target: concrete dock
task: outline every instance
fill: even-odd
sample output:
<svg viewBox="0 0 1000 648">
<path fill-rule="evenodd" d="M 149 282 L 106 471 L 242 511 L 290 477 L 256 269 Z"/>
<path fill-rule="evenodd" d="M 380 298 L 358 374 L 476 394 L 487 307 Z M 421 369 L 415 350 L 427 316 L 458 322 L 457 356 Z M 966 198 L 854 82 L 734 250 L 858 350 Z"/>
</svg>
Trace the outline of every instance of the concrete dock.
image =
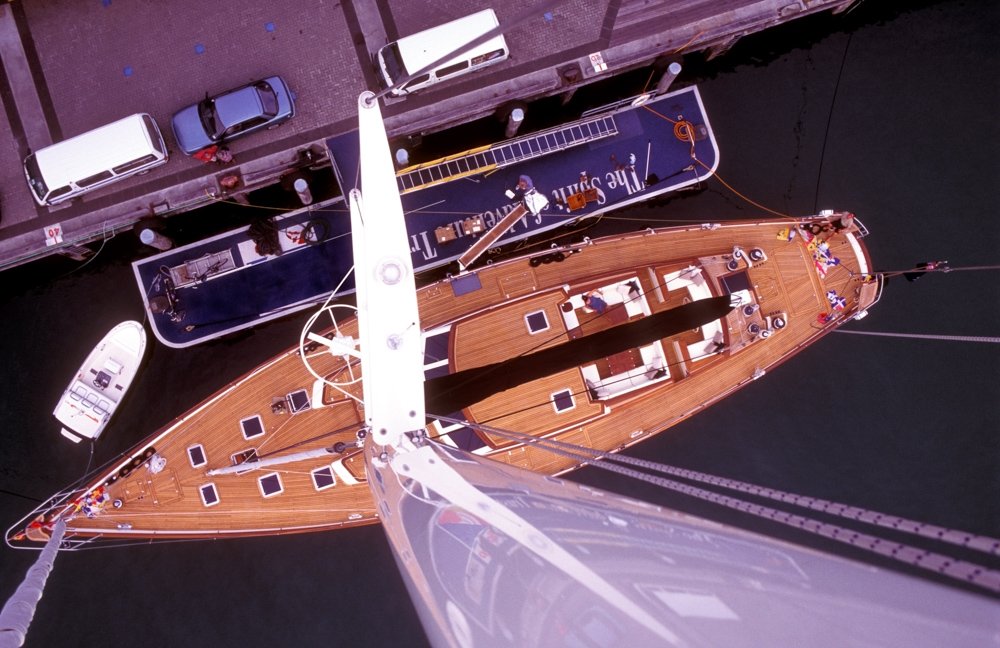
<svg viewBox="0 0 1000 648">
<path fill-rule="evenodd" d="M 321 141 L 354 128 L 356 96 L 377 84 L 371 56 L 388 42 L 489 6 L 483 3 L 459 6 L 439 0 L 392 4 L 385 0 L 299 0 L 292 9 L 261 0 L 151 3 L 53 1 L 42 4 L 20 3 L 0 4 L 0 97 L 5 108 L 0 124 L 6 146 L 0 147 L 0 271 L 56 253 L 84 258 L 91 252 L 85 245 L 129 230 L 142 218 L 180 213 L 208 204 L 225 194 L 238 195 L 274 183 L 303 164 L 303 151 L 322 152 Z M 512 56 L 504 63 L 401 99 L 387 99 L 384 110 L 390 137 L 433 132 L 496 113 L 519 102 L 572 93 L 575 89 L 625 71 L 678 59 L 689 53 L 722 54 L 741 37 L 811 13 L 845 10 L 854 0 L 727 0 L 723 2 L 648 0 L 570 0 L 552 3 L 505 34 Z M 138 111 L 154 116 L 172 153 L 168 163 L 143 176 L 130 178 L 56 207 L 40 207 L 31 198 L 21 164 L 28 153 Z M 274 73 L 285 77 L 296 95 L 297 115 L 280 128 L 233 142 L 235 164 L 221 171 L 177 152 L 169 124 L 173 112 L 204 97 Z M 494 7 L 503 25 L 539 5 L 534 0 L 520 0 Z M 237 172 L 240 186 L 228 191 L 219 180 Z"/>
</svg>

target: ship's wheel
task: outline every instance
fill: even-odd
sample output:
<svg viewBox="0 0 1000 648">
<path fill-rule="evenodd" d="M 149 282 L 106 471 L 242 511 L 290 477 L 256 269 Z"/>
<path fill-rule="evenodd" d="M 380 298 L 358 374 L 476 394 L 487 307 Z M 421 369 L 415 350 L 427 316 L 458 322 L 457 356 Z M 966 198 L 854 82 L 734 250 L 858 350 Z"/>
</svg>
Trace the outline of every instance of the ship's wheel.
<svg viewBox="0 0 1000 648">
<path fill-rule="evenodd" d="M 356 323 L 357 307 L 350 304 L 334 304 L 326 303 L 309 318 L 300 335 L 299 351 L 303 364 L 313 377 L 353 399 L 358 400 L 356 386 L 361 380 L 360 341 L 356 336 L 356 326 L 351 327 L 353 334 L 343 324 L 349 319 L 353 319 Z"/>
</svg>

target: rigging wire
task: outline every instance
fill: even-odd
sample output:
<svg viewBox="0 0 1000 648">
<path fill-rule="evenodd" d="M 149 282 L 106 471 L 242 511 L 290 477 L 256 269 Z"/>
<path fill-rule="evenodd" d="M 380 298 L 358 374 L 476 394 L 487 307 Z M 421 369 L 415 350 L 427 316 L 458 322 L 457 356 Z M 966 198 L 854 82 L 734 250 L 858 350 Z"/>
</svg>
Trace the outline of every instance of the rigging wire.
<svg viewBox="0 0 1000 648">
<path fill-rule="evenodd" d="M 594 460 L 607 460 L 636 466 L 649 470 L 719 487 L 737 491 L 814 510 L 831 515 L 893 529 L 901 532 L 913 534 L 1000 557 L 1000 539 L 964 532 L 822 499 L 805 496 L 665 464 L 614 453 L 600 451 L 589 447 L 551 439 L 541 439 L 536 445 L 543 448 L 547 445 L 564 448 L 572 452 L 591 455 Z M 506 431 L 499 434 L 523 442 L 530 443 L 537 438 L 523 433 Z"/>
<path fill-rule="evenodd" d="M 905 333 L 883 332 L 867 331 L 843 329 L 836 329 L 836 332 L 863 335 L 890 337 L 922 339 L 948 341 L 984 343 L 991 343 L 995 344 L 1000 343 L 1000 337 L 984 336 L 938 335 L 940 334 L 921 334 Z"/>
<path fill-rule="evenodd" d="M 815 184 L 814 203 L 813 213 L 818 212 L 818 199 L 825 157 L 826 148 L 828 141 L 836 103 L 845 67 L 853 33 L 852 31 L 848 36 L 842 56 L 841 64 L 839 69 L 829 110 L 823 142 L 820 154 L 816 180 Z"/>
<path fill-rule="evenodd" d="M 886 277 L 892 277 L 915 273 L 927 274 L 928 273 L 945 273 L 967 271 L 983 271 L 1000 270 L 1000 265 L 961 266 L 957 267 L 946 265 L 938 267 L 921 267 L 918 265 L 912 268 L 904 270 L 892 270 L 882 271 L 868 274 L 880 274 Z"/>
</svg>

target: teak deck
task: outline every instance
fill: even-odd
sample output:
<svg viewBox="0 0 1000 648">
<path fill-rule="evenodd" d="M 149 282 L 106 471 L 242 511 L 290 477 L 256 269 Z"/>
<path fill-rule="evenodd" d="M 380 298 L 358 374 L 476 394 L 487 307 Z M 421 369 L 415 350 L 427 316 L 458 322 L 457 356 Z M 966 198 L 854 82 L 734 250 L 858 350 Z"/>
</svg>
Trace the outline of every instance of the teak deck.
<svg viewBox="0 0 1000 648">
<path fill-rule="evenodd" d="M 855 225 L 840 233 L 824 232 L 808 243 L 808 227 L 838 222 L 841 214 L 801 221 L 783 219 L 652 230 L 546 251 L 548 262 L 533 262 L 526 257 L 490 265 L 474 273 L 478 288 L 468 274 L 418 290 L 422 328 L 439 339 L 449 372 L 488 365 L 672 308 L 695 299 L 728 293 L 749 298 L 720 320 L 660 340 L 656 344 L 551 375 L 489 397 L 458 412 L 430 413 L 465 418 L 469 426 L 432 421 L 427 432 L 439 441 L 529 469 L 555 475 L 579 467 L 569 459 L 473 430 L 475 424 L 545 436 L 606 451 L 619 451 L 665 429 L 728 395 L 871 306 L 879 298 L 880 280 L 869 274 L 871 265 Z M 378 520 L 355 442 L 364 421 L 359 404 L 342 391 L 316 381 L 305 369 L 298 349 L 293 349 L 236 381 L 146 441 L 84 489 L 62 493 L 42 507 L 8 535 L 8 543 L 16 539 L 45 540 L 49 526 L 61 514 L 68 522 L 67 537 L 74 539 L 213 537 L 291 533 L 372 523 Z M 330 454 L 232 474 L 208 475 L 206 471 L 235 464 L 234 455 L 252 450 L 264 460 L 327 447 Z M 346 374 L 344 362 L 320 346 L 308 352 L 311 364 L 326 376 Z M 583 306 L 582 295 L 597 290 L 609 306 L 603 314 Z M 735 272 L 728 270 L 736 245 L 743 250 Z M 354 320 L 340 323 L 341 333 L 353 333 Z M 243 430 L 254 433 L 257 416 L 263 433 L 246 439 Z M 435 359 L 427 347 L 428 374 Z M 359 383 L 345 390 L 360 397 Z M 449 283 L 465 277 L 461 291 Z M 310 408 L 292 412 L 305 402 Z"/>
</svg>

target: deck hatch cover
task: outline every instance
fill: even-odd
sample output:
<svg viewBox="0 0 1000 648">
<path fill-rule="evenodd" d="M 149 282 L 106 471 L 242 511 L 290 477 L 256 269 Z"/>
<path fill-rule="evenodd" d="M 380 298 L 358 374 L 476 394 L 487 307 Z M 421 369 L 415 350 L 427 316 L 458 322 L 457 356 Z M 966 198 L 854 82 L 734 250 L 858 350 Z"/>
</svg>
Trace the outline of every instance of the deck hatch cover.
<svg viewBox="0 0 1000 648">
<path fill-rule="evenodd" d="M 207 463 L 207 458 L 204 452 L 204 447 L 200 444 L 195 444 L 187 449 L 187 450 L 192 467 L 196 468 Z"/>
<path fill-rule="evenodd" d="M 274 496 L 283 492 L 283 486 L 278 473 L 270 473 L 260 477 L 258 479 L 259 486 L 262 494 L 265 498 Z"/>
<path fill-rule="evenodd" d="M 290 409 L 293 414 L 301 412 L 310 409 L 310 404 L 309 395 L 307 391 L 303 389 L 290 393 L 287 397 Z"/>
<path fill-rule="evenodd" d="M 723 289 L 726 294 L 732 294 L 744 290 L 751 290 L 752 286 L 749 279 L 748 273 L 744 270 L 739 272 L 722 277 L 720 281 Z"/>
<path fill-rule="evenodd" d="M 255 415 L 241 420 L 240 423 L 241 428 L 244 438 L 248 440 L 264 434 L 265 431 L 261 417 L 259 415 Z"/>
<path fill-rule="evenodd" d="M 336 482 L 331 466 L 324 466 L 311 471 L 313 481 L 317 491 L 323 490 L 334 486 Z"/>
<path fill-rule="evenodd" d="M 209 483 L 201 486 L 199 489 L 203 503 L 206 507 L 216 505 L 219 501 L 219 497 L 214 483 Z"/>
<path fill-rule="evenodd" d="M 561 412 L 569 410 L 575 407 L 575 402 L 571 391 L 569 389 L 558 392 L 552 394 L 552 401 L 555 408 L 556 412 Z"/>
<path fill-rule="evenodd" d="M 544 309 L 526 314 L 525 319 L 528 329 L 531 334 L 536 334 L 549 329 L 549 323 Z"/>
</svg>

